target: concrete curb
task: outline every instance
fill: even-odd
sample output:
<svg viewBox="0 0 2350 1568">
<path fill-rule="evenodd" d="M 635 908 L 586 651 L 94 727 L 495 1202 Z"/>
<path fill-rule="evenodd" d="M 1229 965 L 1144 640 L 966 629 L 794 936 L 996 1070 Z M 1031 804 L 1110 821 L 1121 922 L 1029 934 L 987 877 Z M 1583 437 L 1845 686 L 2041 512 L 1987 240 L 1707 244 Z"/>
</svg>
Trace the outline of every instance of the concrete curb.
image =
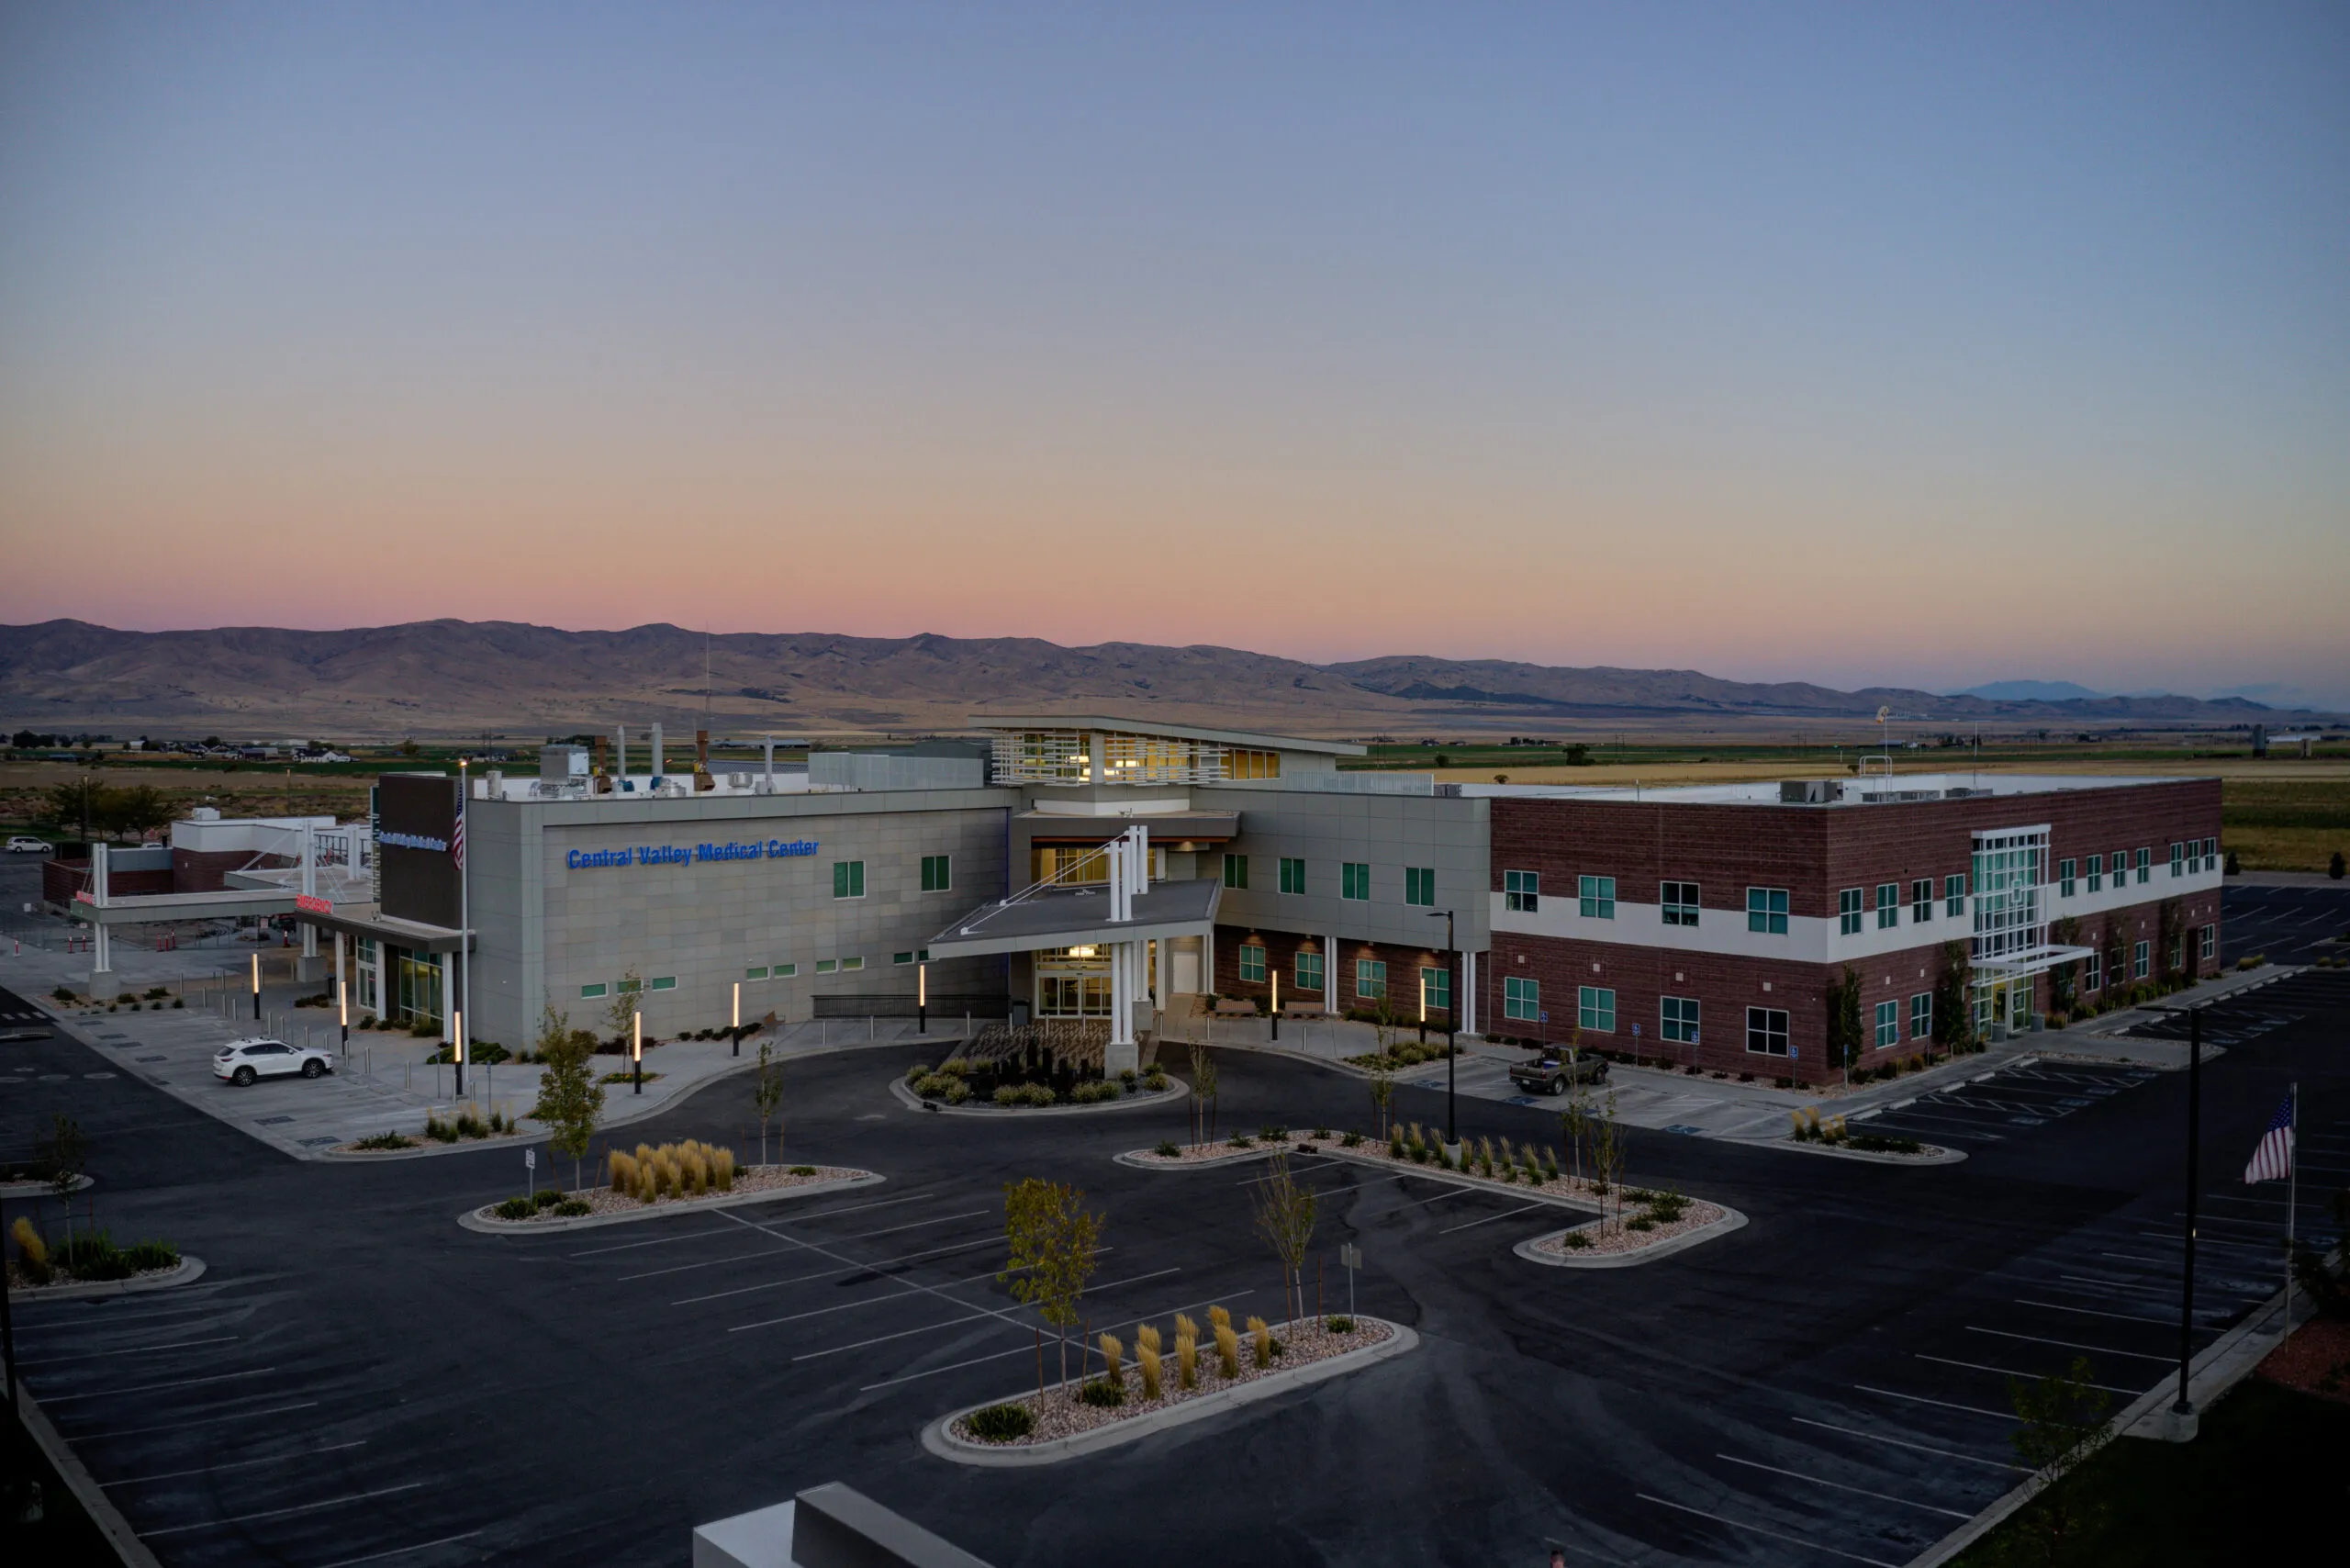
<svg viewBox="0 0 2350 1568">
<path fill-rule="evenodd" d="M 507 1221 L 483 1217 L 495 1204 L 464 1211 L 456 1220 L 464 1228 L 479 1233 L 504 1236 L 547 1234 L 655 1219 L 679 1215 L 789 1200 L 886 1182 L 886 1176 L 867 1171 L 854 1177 L 813 1182 L 792 1188 L 658 1203 L 621 1213 L 564 1217 L 549 1220 Z"/>
<path fill-rule="evenodd" d="M 1144 1151 L 1128 1151 L 1113 1156 L 1113 1162 L 1134 1169 L 1158 1172 L 1212 1169 L 1267 1158 L 1272 1150 L 1260 1145 L 1254 1148 L 1179 1164 L 1171 1164 L 1141 1157 Z"/>
<path fill-rule="evenodd" d="M 12 1299 L 19 1305 L 29 1305 L 46 1301 L 92 1299 L 140 1294 L 193 1284 L 207 1272 L 207 1265 L 199 1258 L 183 1253 L 179 1265 L 168 1272 L 145 1275 L 117 1281 L 89 1282 L 73 1284 L 32 1287 L 11 1291 Z"/>
<path fill-rule="evenodd" d="M 1929 1167 L 1960 1162 L 1969 1158 L 1965 1152 L 1929 1144 L 1924 1145 L 1924 1152 L 1915 1155 L 1844 1148 L 1831 1145 L 1797 1141 L 1784 1137 L 1768 1139 L 1752 1140 L 1752 1146 L 1858 1161 L 1901 1166 Z"/>
<path fill-rule="evenodd" d="M 1359 1317 L 1357 1321 L 1379 1321 L 1393 1330 L 1387 1339 L 1365 1349 L 1347 1351 L 1294 1370 L 1275 1372 L 1147 1415 L 1131 1417 L 1059 1439 L 1017 1448 L 976 1444 L 951 1435 L 951 1424 L 973 1411 L 1005 1400 L 990 1400 L 957 1410 L 930 1423 L 920 1435 L 923 1447 L 933 1455 L 954 1462 L 985 1468 L 1020 1468 L 1051 1464 L 1120 1445 L 1352 1371 L 1362 1369 L 1416 1349 L 1419 1337 L 1411 1328 L 1382 1319 Z"/>
<path fill-rule="evenodd" d="M 1518 1243 L 1512 1250 L 1520 1258 L 1546 1266 L 1589 1270 L 1604 1270 L 1628 1268 L 1651 1262 L 1744 1227 L 1749 1222 L 1741 1212 L 1719 1204 L 1725 1212 L 1716 1221 L 1631 1252 L 1598 1255 L 1587 1258 L 1539 1251 L 1535 1243 L 1570 1233 L 1559 1230 Z"/>
<path fill-rule="evenodd" d="M 1314 1157 L 1339 1159 L 1377 1169 L 1394 1170 L 1530 1202 L 1538 1202 L 1595 1215 L 1604 1212 L 1596 1202 L 1536 1192 L 1518 1185 L 1416 1164 L 1403 1164 L 1382 1158 L 1363 1156 L 1346 1149 L 1314 1150 Z M 1230 1156 L 1178 1166 L 1146 1162 L 1131 1157 L 1144 1151 L 1113 1157 L 1115 1161 L 1137 1169 L 1164 1171 L 1213 1168 L 1219 1165 L 1268 1157 L 1278 1148 L 1294 1154 L 1294 1146 L 1285 1144 L 1239 1151 Z"/>
<path fill-rule="evenodd" d="M 922 1100 L 900 1076 L 890 1081 L 891 1092 L 903 1105 L 917 1112 L 994 1119 L 1031 1116 L 1073 1115 L 1128 1110 L 1142 1106 L 1167 1103 L 1189 1094 L 1188 1085 L 1169 1075 L 1169 1086 L 1166 1091 L 1133 1094 L 1089 1104 L 1068 1103 L 1045 1106 L 1003 1107 L 973 1104 L 948 1106 Z"/>
<path fill-rule="evenodd" d="M 543 1129 L 538 1131 L 501 1135 L 487 1138 L 462 1139 L 454 1144 L 439 1144 L 423 1138 L 421 1133 L 402 1135 L 416 1137 L 423 1147 L 402 1149 L 364 1150 L 320 1149 L 308 1151 L 304 1158 L 317 1163 L 382 1163 L 498 1149 L 519 1148 L 545 1144 L 552 1135 Z"/>
<path fill-rule="evenodd" d="M 54 1428 L 29 1391 L 19 1383 L 17 1386 L 17 1409 L 26 1428 L 125 1568 L 162 1568 L 159 1562 Z"/>
<path fill-rule="evenodd" d="M 2189 1390 L 2199 1415 L 2246 1376 L 2276 1344 L 2276 1332 L 2281 1326 L 2284 1294 L 2280 1290 L 2190 1361 Z M 1939 1568 L 1970 1548 L 2028 1503 L 2051 1483 L 2045 1473 L 2036 1473 L 1912 1560 L 1907 1568 Z M 2193 1425 L 2182 1432 L 2169 1409 L 2177 1395 L 2176 1372 L 2137 1398 L 2109 1423 L 2108 1435 L 2186 1442 L 2196 1435 Z M 2297 1316 L 2307 1294 L 2297 1294 Z"/>
<path fill-rule="evenodd" d="M 17 1182 L 0 1184 L 0 1200 L 55 1195 L 54 1184 L 42 1182 Z M 94 1185 L 94 1179 L 84 1173 L 76 1176 L 70 1191 L 79 1193 Z"/>
</svg>

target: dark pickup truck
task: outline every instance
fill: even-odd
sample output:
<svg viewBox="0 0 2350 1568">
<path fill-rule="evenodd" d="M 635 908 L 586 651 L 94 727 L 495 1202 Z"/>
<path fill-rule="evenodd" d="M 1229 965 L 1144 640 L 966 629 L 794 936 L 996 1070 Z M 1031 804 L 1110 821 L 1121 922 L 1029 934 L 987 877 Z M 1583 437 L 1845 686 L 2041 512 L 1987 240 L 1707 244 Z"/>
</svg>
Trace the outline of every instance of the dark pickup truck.
<svg viewBox="0 0 2350 1568">
<path fill-rule="evenodd" d="M 1609 1063 L 1604 1058 L 1595 1056 L 1572 1059 L 1544 1055 L 1513 1066 L 1508 1073 L 1514 1084 L 1527 1092 L 1554 1095 L 1563 1094 L 1571 1084 L 1580 1082 L 1595 1084 L 1606 1081 Z"/>
</svg>

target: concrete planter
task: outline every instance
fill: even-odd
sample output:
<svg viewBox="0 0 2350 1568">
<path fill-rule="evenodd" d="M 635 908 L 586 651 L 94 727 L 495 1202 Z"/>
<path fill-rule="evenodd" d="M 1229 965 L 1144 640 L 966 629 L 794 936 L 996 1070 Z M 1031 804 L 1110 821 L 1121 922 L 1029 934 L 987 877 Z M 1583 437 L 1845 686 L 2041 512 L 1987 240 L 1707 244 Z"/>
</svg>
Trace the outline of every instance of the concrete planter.
<svg viewBox="0 0 2350 1568">
<path fill-rule="evenodd" d="M 1145 1092 L 1091 1103 L 1059 1103 L 1045 1106 L 1003 1107 L 989 1103 L 969 1102 L 957 1107 L 922 1100 L 901 1078 L 891 1079 L 891 1092 L 908 1108 L 925 1113 L 989 1118 L 1070 1115 L 1123 1111 L 1148 1105 L 1163 1105 L 1181 1099 L 1190 1092 L 1187 1085 L 1170 1076 L 1168 1089 L 1155 1092 Z"/>
<path fill-rule="evenodd" d="M 1539 1249 L 1537 1244 L 1569 1233 L 1561 1230 L 1519 1243 L 1512 1249 L 1521 1258 L 1545 1266 L 1589 1270 L 1606 1270 L 1634 1267 L 1651 1262 L 1745 1226 L 1749 1223 L 1743 1213 L 1718 1204 L 1724 1210 L 1720 1217 L 1705 1225 L 1631 1251 L 1580 1256 L 1571 1253 L 1554 1253 Z"/>
<path fill-rule="evenodd" d="M 812 1182 L 798 1186 L 664 1201 L 617 1213 L 528 1220 L 507 1220 L 495 1216 L 493 1204 L 466 1211 L 458 1216 L 458 1223 L 466 1229 L 481 1233 L 510 1236 L 561 1232 L 656 1219 L 673 1215 L 783 1201 L 883 1182 L 886 1177 L 868 1171 L 846 1178 Z"/>
<path fill-rule="evenodd" d="M 201 1259 L 184 1253 L 176 1269 L 115 1281 L 87 1282 L 11 1290 L 12 1296 L 19 1305 L 49 1301 L 97 1298 L 140 1294 L 193 1284 L 206 1273 L 207 1265 Z"/>
</svg>

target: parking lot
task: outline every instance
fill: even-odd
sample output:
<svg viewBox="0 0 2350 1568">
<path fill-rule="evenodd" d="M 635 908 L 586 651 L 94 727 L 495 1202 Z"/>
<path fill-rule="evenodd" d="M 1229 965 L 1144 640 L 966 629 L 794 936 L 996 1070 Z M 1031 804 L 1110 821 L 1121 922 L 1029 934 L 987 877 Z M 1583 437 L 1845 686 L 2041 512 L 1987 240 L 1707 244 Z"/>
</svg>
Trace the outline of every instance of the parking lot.
<svg viewBox="0 0 2350 1568">
<path fill-rule="evenodd" d="M 885 1086 L 914 1056 L 894 1047 L 794 1063 L 785 1113 L 792 1156 L 878 1170 L 881 1186 L 639 1224 L 523 1238 L 471 1234 L 453 1216 L 520 1186 L 511 1148 L 358 1169 L 297 1163 L 63 1039 L 0 1042 L 9 1094 L 0 1132 L 17 1148 L 51 1107 L 77 1116 L 91 1136 L 97 1219 L 121 1239 L 166 1235 L 210 1266 L 196 1286 L 148 1295 L 20 1307 L 17 1337 L 28 1386 L 162 1562 L 297 1565 L 680 1562 L 689 1526 L 841 1478 L 998 1564 L 1267 1559 L 1360 1562 L 1540 1562 L 1554 1540 L 1576 1562 L 1905 1562 L 2015 1480 L 2006 1379 L 2056 1371 L 2080 1353 L 2118 1405 L 2170 1375 L 2176 1347 L 2184 1074 L 2046 1059 L 1917 1098 L 1879 1123 L 1967 1148 L 1964 1165 L 1901 1170 L 1639 1131 L 1628 1175 L 1739 1206 L 1748 1228 L 1644 1268 L 1589 1273 L 1529 1266 L 1508 1249 L 1562 1219 L 1503 1197 L 1336 1162 L 1300 1166 L 1324 1201 L 1315 1239 L 1327 1299 L 1342 1299 L 1337 1245 L 1362 1247 L 1360 1306 L 1417 1328 L 1419 1350 L 1360 1373 L 1059 1467 L 975 1473 L 923 1454 L 918 1431 L 943 1411 L 1034 1386 L 1037 1321 L 1000 1286 L 1002 1183 L 1031 1174 L 1080 1182 L 1110 1220 L 1085 1314 L 1095 1332 L 1215 1303 L 1276 1316 L 1276 1267 L 1249 1226 L 1251 1166 L 1135 1171 L 1110 1157 L 1182 1130 L 1183 1110 L 999 1123 L 908 1113 Z M 2204 1210 L 2196 1342 L 2205 1343 L 2277 1288 L 2283 1193 L 2235 1179 L 2287 1081 L 2306 1096 L 2301 1233 L 2324 1225 L 2327 1182 L 2350 1181 L 2350 1085 L 2336 1064 L 2350 976 L 2315 970 L 2213 1007 L 2209 1033 L 2238 1041 L 2206 1070 Z M 1224 1127 L 1368 1125 L 1362 1083 L 1281 1058 L 1225 1055 Z M 621 1137 L 740 1138 L 747 1089 L 728 1080 Z M 1557 1106 L 1463 1098 L 1465 1133 L 1554 1139 Z M 1414 1092 L 1399 1114 L 1429 1122 L 1442 1103 Z"/>
</svg>

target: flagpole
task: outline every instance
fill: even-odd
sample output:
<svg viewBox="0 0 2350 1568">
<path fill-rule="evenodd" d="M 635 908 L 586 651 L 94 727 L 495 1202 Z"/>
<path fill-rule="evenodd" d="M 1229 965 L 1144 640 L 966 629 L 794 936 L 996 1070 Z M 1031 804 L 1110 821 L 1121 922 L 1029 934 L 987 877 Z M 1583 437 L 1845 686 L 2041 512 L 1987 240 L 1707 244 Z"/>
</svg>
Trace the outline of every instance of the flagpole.
<svg viewBox="0 0 2350 1568">
<path fill-rule="evenodd" d="M 470 919 L 470 855 L 464 827 L 469 819 L 470 777 L 464 761 L 461 760 L 461 791 L 459 824 L 459 867 L 461 878 L 461 930 L 462 965 L 460 992 L 462 1012 L 469 1019 L 473 1013 L 470 992 L 472 961 Z"/>
</svg>

